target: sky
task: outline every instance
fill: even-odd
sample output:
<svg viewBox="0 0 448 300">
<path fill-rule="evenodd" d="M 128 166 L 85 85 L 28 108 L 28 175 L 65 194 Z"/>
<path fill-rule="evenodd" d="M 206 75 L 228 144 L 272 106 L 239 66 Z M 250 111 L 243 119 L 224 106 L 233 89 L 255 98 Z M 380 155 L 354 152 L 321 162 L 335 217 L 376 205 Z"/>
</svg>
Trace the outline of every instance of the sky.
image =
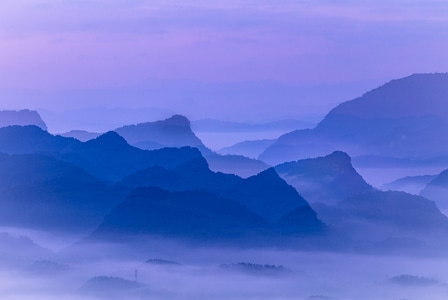
<svg viewBox="0 0 448 300">
<path fill-rule="evenodd" d="M 178 110 L 197 118 L 216 117 L 226 118 L 218 111 L 223 110 L 227 116 L 234 112 L 239 119 L 244 119 L 243 110 L 254 110 L 245 119 L 256 119 L 255 115 L 263 115 L 267 118 L 292 117 L 291 110 L 302 111 L 296 115 L 304 117 L 303 111 L 310 109 L 312 115 L 322 115 L 336 103 L 350 99 L 390 80 L 418 73 L 448 71 L 448 2 L 444 0 L 365 0 L 361 1 L 341 0 L 245 0 L 207 0 L 153 0 L 1 0 L 0 5 L 0 93 L 0 108 L 78 109 L 91 106 L 128 107 L 154 107 Z M 264 86 L 270 86 L 270 91 L 295 90 L 284 97 L 266 96 L 261 100 L 248 96 L 252 91 L 264 94 Z M 122 98 L 105 99 L 107 93 L 116 95 L 118 90 Z M 246 84 L 244 92 L 240 94 L 238 88 L 242 83 Z M 229 100 L 235 111 L 228 110 Z M 226 97 L 214 98 L 218 92 Z M 132 91 L 139 95 L 126 97 Z"/>
</svg>

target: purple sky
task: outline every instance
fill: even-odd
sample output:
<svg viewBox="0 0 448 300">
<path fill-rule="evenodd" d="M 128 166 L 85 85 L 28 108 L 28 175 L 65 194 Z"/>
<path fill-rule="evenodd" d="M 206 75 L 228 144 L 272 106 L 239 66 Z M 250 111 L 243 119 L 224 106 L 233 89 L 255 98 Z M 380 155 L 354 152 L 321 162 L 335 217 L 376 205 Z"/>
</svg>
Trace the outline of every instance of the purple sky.
<svg viewBox="0 0 448 300">
<path fill-rule="evenodd" d="M 96 0 L 2 0 L 0 4 L 0 89 L 23 88 L 50 92 L 73 89 L 124 88 L 140 87 L 155 80 L 188 80 L 205 83 L 227 83 L 267 81 L 290 86 L 345 85 L 360 82 L 372 88 L 377 84 L 415 73 L 448 71 L 448 0 L 365 0 L 361 1 L 323 0 L 192 1 Z M 351 93 L 337 95 L 335 99 L 311 97 L 301 100 L 310 105 L 316 102 L 335 103 L 362 92 L 359 86 Z M 29 104 L 30 100 L 12 96 L 3 98 L 1 103 L 3 108 Z M 53 102 L 41 100 L 33 106 L 50 109 Z M 275 104 L 281 104 L 282 98 L 266 103 L 266 111 Z M 88 105 L 108 105 L 100 100 L 89 99 Z M 132 107 L 149 106 L 135 99 Z M 128 102 L 124 99 L 113 105 L 126 106 Z M 258 102 L 253 99 L 248 101 L 246 107 Z M 175 105 L 164 103 L 171 110 Z M 207 101 L 199 97 L 197 102 Z"/>
</svg>

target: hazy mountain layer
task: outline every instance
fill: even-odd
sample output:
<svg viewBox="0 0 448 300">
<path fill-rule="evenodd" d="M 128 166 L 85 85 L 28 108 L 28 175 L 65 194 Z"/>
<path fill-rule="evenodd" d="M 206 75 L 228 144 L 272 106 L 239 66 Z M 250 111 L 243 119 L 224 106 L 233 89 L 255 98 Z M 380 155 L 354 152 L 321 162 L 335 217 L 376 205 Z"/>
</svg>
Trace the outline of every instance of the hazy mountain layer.
<svg viewBox="0 0 448 300">
<path fill-rule="evenodd" d="M 278 165 L 275 168 L 279 175 L 297 190 L 306 199 L 311 202 L 335 203 L 348 197 L 374 190 L 373 187 L 368 184 L 364 180 L 351 165 L 351 159 L 345 152 L 336 151 L 329 155 L 322 157 L 301 160 L 294 162 L 289 162 Z"/>
<path fill-rule="evenodd" d="M 432 180 L 421 190 L 420 195 L 425 197 L 436 202 L 439 207 L 444 210 L 448 210 L 448 170 L 445 170 L 438 175 Z"/>
<path fill-rule="evenodd" d="M 0 127 L 4 127 L 16 125 L 24 126 L 27 125 L 34 125 L 39 127 L 43 129 L 43 130 L 47 130 L 47 127 L 45 123 L 42 119 L 38 112 L 36 111 L 26 109 L 24 110 L 20 110 L 16 111 L 12 110 L 6 110 L 0 111 Z"/>
<path fill-rule="evenodd" d="M 427 247 L 432 244 L 445 245 L 447 241 L 448 219 L 438 208 L 435 203 L 423 197 L 409 194 L 404 192 L 390 191 L 386 192 L 380 191 L 374 191 L 347 198 L 334 205 L 318 204 L 313 205 L 321 218 L 332 228 L 348 235 L 357 240 L 363 240 L 367 242 L 379 243 L 375 247 L 373 243 L 371 251 L 389 251 L 402 248 L 413 251 Z"/>
<path fill-rule="evenodd" d="M 438 176 L 435 175 L 424 175 L 420 176 L 409 176 L 402 178 L 381 186 L 380 189 L 385 190 L 389 190 L 402 191 L 417 195 L 433 180 Z"/>
<path fill-rule="evenodd" d="M 149 144 L 154 145 L 160 145 L 163 147 L 177 147 L 188 146 L 198 148 L 204 153 L 204 151 L 209 151 L 196 136 L 191 129 L 190 122 L 185 116 L 175 115 L 167 119 L 159 121 L 142 123 L 135 125 L 130 125 L 121 127 L 114 130 L 116 132 L 127 140 L 129 144 L 133 145 L 140 148 L 145 149 Z"/>
<path fill-rule="evenodd" d="M 275 140 L 267 139 L 263 139 L 265 140 L 244 141 L 222 149 L 218 151 L 221 154 L 225 154 L 242 155 L 251 158 L 257 158 L 264 150 L 275 142 Z"/>
<path fill-rule="evenodd" d="M 271 146 L 260 155 L 260 159 L 272 163 L 277 163 L 322 155 L 334 150 L 343 150 L 354 156 L 370 154 L 402 158 L 412 157 L 423 158 L 445 155 L 448 153 L 448 137 L 443 129 L 448 127 L 448 117 L 446 100 L 448 96 L 448 74 L 417 74 L 408 77 L 392 81 L 353 100 L 342 103 L 329 112 L 325 118 L 313 130 L 299 130 L 283 135 Z"/>
</svg>

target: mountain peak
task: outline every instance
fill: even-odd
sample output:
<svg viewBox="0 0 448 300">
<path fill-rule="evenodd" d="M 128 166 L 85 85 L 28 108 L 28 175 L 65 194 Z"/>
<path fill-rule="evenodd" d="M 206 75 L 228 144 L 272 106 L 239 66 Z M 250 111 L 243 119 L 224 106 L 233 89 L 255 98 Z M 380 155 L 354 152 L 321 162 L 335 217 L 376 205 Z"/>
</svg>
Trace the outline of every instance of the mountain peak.
<svg viewBox="0 0 448 300">
<path fill-rule="evenodd" d="M 190 123 L 189 119 L 182 115 L 177 115 L 178 114 L 171 116 L 171 117 L 164 120 L 158 121 L 158 122 L 171 126 L 175 126 L 190 127 Z"/>
<path fill-rule="evenodd" d="M 190 122 L 186 117 L 179 115 L 174 115 L 168 119 L 152 122 L 141 123 L 134 125 L 128 125 L 113 130 L 126 139 L 129 144 L 142 149 L 152 150 L 165 147 L 180 147 L 185 146 L 196 147 L 202 150 L 207 150 L 200 140 L 191 129 Z"/>
<path fill-rule="evenodd" d="M 326 119 L 335 115 L 348 115 L 367 119 L 379 117 L 382 118 L 410 117 L 434 115 L 439 117 L 448 118 L 448 114 L 444 108 L 448 94 L 448 73 L 436 73 L 432 74 L 416 74 L 406 77 L 389 81 L 381 86 L 372 90 L 353 100 L 341 103 L 337 106 L 327 115 Z M 325 118 L 321 123 L 325 123 Z"/>
<path fill-rule="evenodd" d="M 99 144 L 103 146 L 115 146 L 113 147 L 122 146 L 128 146 L 128 144 L 126 140 L 121 136 L 117 133 L 113 131 L 109 131 L 101 135 L 96 138 L 86 142 L 88 144 Z"/>
<path fill-rule="evenodd" d="M 351 158 L 346 152 L 340 151 L 334 151 L 334 152 L 326 156 L 325 158 L 329 160 L 342 166 L 347 166 L 348 164 L 351 168 Z"/>
<path fill-rule="evenodd" d="M 0 111 L 0 127 L 3 127 L 15 125 L 23 126 L 32 125 L 39 127 L 43 130 L 47 130 L 47 127 L 45 123 L 42 119 L 38 112 L 32 110 L 25 109 L 21 110 L 4 110 Z"/>
</svg>

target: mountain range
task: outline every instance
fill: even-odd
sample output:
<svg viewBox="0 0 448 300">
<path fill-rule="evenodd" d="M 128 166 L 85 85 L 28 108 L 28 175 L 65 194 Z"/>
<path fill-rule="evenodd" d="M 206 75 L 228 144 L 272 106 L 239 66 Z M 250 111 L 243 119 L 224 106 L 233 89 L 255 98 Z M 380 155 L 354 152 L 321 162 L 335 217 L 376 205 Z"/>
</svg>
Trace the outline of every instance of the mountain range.
<svg viewBox="0 0 448 300">
<path fill-rule="evenodd" d="M 306 201 L 271 169 L 246 179 L 233 175 L 214 172 L 209 169 L 208 164 L 198 149 L 189 147 L 175 148 L 164 148 L 150 151 L 133 147 L 115 132 L 109 132 L 85 143 L 75 139 L 52 135 L 35 126 L 8 126 L 0 129 L 0 151 L 5 153 L 0 158 L 3 197 L 1 201 L 3 225 L 45 229 L 84 232 L 97 226 L 108 212 L 118 212 L 129 209 L 126 205 L 130 200 L 136 216 L 140 209 L 131 201 L 136 194 L 141 198 L 158 199 L 160 195 L 170 195 L 164 203 L 168 208 L 156 205 L 148 209 L 173 226 L 199 226 L 210 234 L 220 236 L 207 222 L 216 222 L 216 226 L 226 228 L 221 223 L 229 224 L 238 219 L 242 221 L 249 216 L 278 235 L 283 235 L 282 228 L 275 225 L 285 214 L 292 213 L 287 224 L 287 234 L 307 232 L 317 232 L 323 229 L 323 225 Z M 191 212 L 187 207 L 206 215 L 210 212 L 210 219 L 198 220 L 190 216 Z M 118 218 L 105 218 L 109 227 Z M 155 220 L 143 218 L 149 227 Z M 174 219 L 168 217 L 176 211 L 175 206 L 179 211 Z M 191 231 L 185 232 L 187 238 L 196 235 Z M 177 218 L 184 218 L 185 222 L 177 223 Z M 129 234 L 136 230 L 131 225 Z M 139 189 L 147 192 L 138 194 Z M 150 201 L 142 205 L 152 205 Z"/>
<path fill-rule="evenodd" d="M 434 157 L 448 154 L 448 137 L 443 129 L 448 127 L 448 114 L 446 108 L 446 100 L 448 96 L 448 73 L 417 74 L 404 78 L 391 81 L 353 100 L 341 103 L 330 111 L 322 121 L 313 129 L 296 130 L 282 136 L 259 156 L 259 159 L 273 164 L 324 155 L 336 150 L 342 150 L 353 156 L 367 155 L 367 154 L 387 157 L 406 158 L 423 158 Z"/>
<path fill-rule="evenodd" d="M 419 247 L 420 243 L 443 245 L 446 241 L 447 218 L 439 209 L 446 209 L 447 172 L 442 172 L 436 177 L 407 177 L 406 182 L 417 181 L 423 186 L 419 196 L 395 191 L 380 191 L 368 183 L 352 165 L 352 161 L 381 162 L 385 167 L 417 165 L 432 163 L 442 168 L 448 156 L 448 139 L 443 131 L 448 122 L 448 115 L 443 109 L 448 90 L 448 74 L 418 74 L 390 82 L 351 101 L 345 102 L 336 107 L 313 129 L 297 130 L 272 141 L 263 141 L 268 147 L 259 157 L 276 166 L 272 167 L 262 161 L 239 155 L 220 155 L 208 149 L 194 133 L 187 118 L 177 115 L 164 120 L 120 127 L 99 135 L 82 132 L 72 132 L 72 136 L 83 135 L 82 139 L 51 134 L 37 124 L 22 126 L 9 120 L 0 130 L 0 184 L 1 200 L 0 225 L 55 231 L 83 233 L 90 241 L 142 236 L 156 236 L 175 239 L 239 241 L 257 239 L 269 244 L 281 239 L 292 240 L 299 236 L 319 236 L 349 246 L 366 244 L 381 248 L 409 245 Z M 251 148 L 257 144 L 249 142 L 239 146 Z M 395 182 L 391 189 L 397 189 L 399 182 Z M 411 239 L 410 244 L 404 243 L 402 239 Z"/>
<path fill-rule="evenodd" d="M 222 155 L 214 152 L 205 146 L 202 142 L 191 129 L 190 122 L 186 117 L 179 115 L 174 115 L 167 119 L 153 122 L 147 122 L 120 127 L 113 130 L 125 139 L 127 142 L 135 147 L 146 150 L 154 150 L 169 147 L 183 147 L 187 146 L 199 149 L 208 162 L 212 170 L 228 173 L 233 173 L 244 177 L 248 177 L 256 174 L 268 168 L 269 165 L 261 161 L 240 155 Z M 87 141 L 100 135 L 100 134 L 82 131 L 72 131 L 62 134 L 62 136 L 69 137 L 73 137 L 83 141 Z"/>
</svg>

